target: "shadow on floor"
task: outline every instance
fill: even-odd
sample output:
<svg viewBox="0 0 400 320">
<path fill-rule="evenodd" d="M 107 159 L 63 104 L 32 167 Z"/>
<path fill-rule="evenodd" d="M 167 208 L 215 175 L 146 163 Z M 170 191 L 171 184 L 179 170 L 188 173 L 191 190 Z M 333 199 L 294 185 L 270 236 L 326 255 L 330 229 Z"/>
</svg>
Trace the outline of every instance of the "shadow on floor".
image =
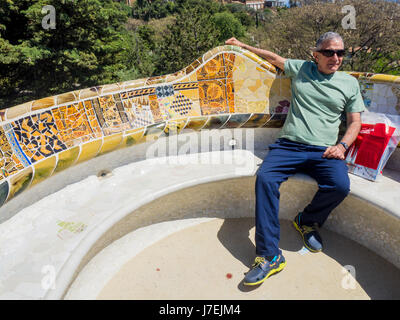
<svg viewBox="0 0 400 320">
<path fill-rule="evenodd" d="M 400 270 L 370 250 L 353 241 L 327 229 L 322 228 L 320 232 L 324 242 L 324 252 L 315 254 L 325 254 L 343 266 L 352 266 L 356 272 L 356 280 L 366 293 L 372 299 L 400 299 Z M 219 231 L 217 236 L 222 245 L 238 260 L 246 267 L 250 268 L 254 260 L 255 254 L 255 247 L 250 236 L 250 231 L 254 226 L 254 219 L 250 218 L 243 218 L 239 219 L 225 219 Z M 280 220 L 281 226 L 281 231 L 280 248 L 285 251 L 297 252 L 303 248 L 303 243 L 300 235 L 294 228 L 291 221 L 285 220 Z M 242 280 L 238 286 L 239 291 L 246 292 L 256 290 L 259 286 L 250 287 L 244 286 Z M 306 253 L 312 255 L 316 253 Z"/>
</svg>

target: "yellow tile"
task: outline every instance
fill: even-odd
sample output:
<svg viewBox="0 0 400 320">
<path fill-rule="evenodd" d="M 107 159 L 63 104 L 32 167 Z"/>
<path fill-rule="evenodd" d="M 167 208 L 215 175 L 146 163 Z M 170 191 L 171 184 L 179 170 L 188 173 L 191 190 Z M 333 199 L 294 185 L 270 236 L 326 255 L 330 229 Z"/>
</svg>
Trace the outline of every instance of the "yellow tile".
<svg viewBox="0 0 400 320">
<path fill-rule="evenodd" d="M 8 197 L 9 191 L 9 183 L 6 181 L 0 184 L 0 206 L 2 206 L 4 204 Z"/>
<path fill-rule="evenodd" d="M 142 138 L 144 134 L 145 130 L 142 128 L 139 128 L 125 132 L 125 135 L 123 136 L 123 140 L 120 146 L 120 148 L 134 146 L 132 145 L 139 144 L 141 140 L 143 142 Z"/>
<path fill-rule="evenodd" d="M 121 86 L 123 91 L 137 88 L 142 87 L 145 85 L 145 79 L 138 79 L 136 80 L 128 81 L 121 83 Z"/>
<path fill-rule="evenodd" d="M 105 94 L 116 92 L 121 90 L 121 89 L 118 84 L 108 84 L 110 85 L 106 85 L 102 86 L 100 93 L 100 95 Z"/>
<path fill-rule="evenodd" d="M 193 130 L 197 131 L 201 130 L 202 126 L 203 128 L 209 120 L 209 117 L 207 116 L 201 116 L 197 117 L 193 117 L 189 118 L 183 130 L 184 131 L 193 131 Z"/>
<path fill-rule="evenodd" d="M 370 77 L 370 80 L 374 81 L 389 82 L 394 82 L 400 77 L 393 75 L 381 74 L 377 74 Z"/>
<path fill-rule="evenodd" d="M 33 172 L 33 171 L 32 167 L 28 167 L 21 172 L 20 172 L 14 175 L 10 178 L 10 189 L 7 201 L 16 196 L 22 192 L 27 188 L 28 188 L 32 180 Z"/>
<path fill-rule="evenodd" d="M 79 99 L 86 99 L 90 98 L 97 97 L 99 94 L 96 88 L 94 87 L 90 88 L 89 88 L 79 91 Z"/>
<path fill-rule="evenodd" d="M 140 143 L 145 141 L 146 142 L 154 141 L 158 139 L 164 132 L 164 127 L 165 129 L 166 123 L 164 122 L 162 123 L 157 124 L 153 125 L 150 125 L 146 127 L 145 132 L 142 138 L 139 142 Z"/>
<path fill-rule="evenodd" d="M 80 148 L 81 147 L 77 146 L 70 149 L 58 153 L 58 159 L 56 167 L 54 171 L 54 173 L 56 173 L 68 168 L 74 164 L 79 156 Z"/>
<path fill-rule="evenodd" d="M 80 145 L 81 149 L 81 151 L 78 159 L 76 163 L 77 164 L 93 158 L 96 157 L 99 152 L 102 145 L 102 139 L 100 139 L 85 143 Z"/>
<path fill-rule="evenodd" d="M 165 134 L 167 135 L 171 135 L 178 134 L 181 132 L 185 125 L 187 121 L 187 118 L 183 118 L 179 119 L 169 120 L 166 125 L 164 129 Z"/>
<path fill-rule="evenodd" d="M 40 182 L 51 176 L 56 166 L 56 156 L 52 156 L 44 160 L 34 164 L 34 176 L 31 185 L 31 187 Z"/>
<path fill-rule="evenodd" d="M 98 155 L 101 155 L 109 152 L 114 150 L 119 147 L 122 141 L 123 135 L 122 131 L 121 133 L 111 135 L 103 138 L 103 143 L 100 150 Z"/>
<path fill-rule="evenodd" d="M 33 111 L 42 109 L 50 107 L 55 106 L 55 98 L 53 97 L 48 97 L 46 98 L 34 101 L 33 102 L 31 109 Z"/>
<path fill-rule="evenodd" d="M 67 103 L 71 103 L 76 101 L 77 99 L 78 101 L 77 95 L 76 97 L 75 93 L 80 93 L 77 91 L 73 92 L 70 92 L 59 95 L 55 97 L 56 99 L 56 104 L 59 105 Z"/>
<path fill-rule="evenodd" d="M 6 112 L 5 118 L 8 120 L 10 120 L 26 114 L 27 113 L 31 111 L 31 108 L 33 101 L 32 101 L 12 107 L 5 110 Z"/>
</svg>

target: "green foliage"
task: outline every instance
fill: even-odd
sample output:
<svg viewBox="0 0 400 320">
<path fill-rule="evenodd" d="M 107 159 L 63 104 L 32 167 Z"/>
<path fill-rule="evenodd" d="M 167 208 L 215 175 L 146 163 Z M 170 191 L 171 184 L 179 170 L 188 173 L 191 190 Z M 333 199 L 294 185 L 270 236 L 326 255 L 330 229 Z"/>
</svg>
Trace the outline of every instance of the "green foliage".
<svg viewBox="0 0 400 320">
<path fill-rule="evenodd" d="M 179 13 L 176 17 L 175 23 L 171 26 L 169 32 L 163 39 L 163 43 L 159 45 L 158 50 L 159 57 L 156 69 L 158 75 L 176 72 L 183 68 L 201 56 L 205 52 L 218 45 L 219 34 L 210 18 L 210 14 L 208 13 L 208 9 L 201 6 L 191 7 L 185 6 L 180 9 Z"/>
<path fill-rule="evenodd" d="M 148 21 L 151 19 L 158 19 L 166 17 L 168 15 L 175 13 L 176 9 L 176 5 L 175 2 L 163 0 L 137 0 L 133 7 L 133 17 L 137 19 L 143 19 L 144 21 Z"/>
<path fill-rule="evenodd" d="M 214 14 L 211 18 L 211 20 L 214 24 L 216 28 L 219 32 L 218 40 L 223 41 L 232 37 L 240 38 L 245 35 L 245 29 L 239 19 L 236 18 L 234 14 L 224 11 L 226 12 L 219 12 Z"/>
<path fill-rule="evenodd" d="M 0 61 L 0 91 L 1 103 L 14 105 L 21 102 L 84 87 L 117 81 L 117 72 L 125 67 L 121 57 L 125 47 L 124 26 L 127 16 L 118 3 L 111 0 L 62 1 L 54 0 L 15 1 L 2 2 L 0 10 L 5 14 L 1 16 Z M 42 20 L 45 15 L 41 9 L 46 5 L 53 5 L 56 11 L 56 28 L 47 30 L 42 27 Z"/>
</svg>

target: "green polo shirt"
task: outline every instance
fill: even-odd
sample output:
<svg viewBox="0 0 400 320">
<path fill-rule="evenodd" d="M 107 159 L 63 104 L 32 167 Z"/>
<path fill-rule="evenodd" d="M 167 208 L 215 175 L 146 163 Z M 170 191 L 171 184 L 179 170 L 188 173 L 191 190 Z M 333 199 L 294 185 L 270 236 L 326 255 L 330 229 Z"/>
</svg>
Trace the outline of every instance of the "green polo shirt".
<svg viewBox="0 0 400 320">
<path fill-rule="evenodd" d="M 310 145 L 325 146 L 331 146 L 337 143 L 341 114 L 349 112 L 361 112 L 365 110 L 363 99 L 361 95 L 359 84 L 356 78 L 344 72 L 338 71 L 329 75 L 324 74 L 318 71 L 317 66 L 314 62 L 301 60 L 287 59 L 284 64 L 284 73 L 291 78 L 291 94 L 292 92 L 291 105 L 285 123 L 278 137 Z"/>
</svg>

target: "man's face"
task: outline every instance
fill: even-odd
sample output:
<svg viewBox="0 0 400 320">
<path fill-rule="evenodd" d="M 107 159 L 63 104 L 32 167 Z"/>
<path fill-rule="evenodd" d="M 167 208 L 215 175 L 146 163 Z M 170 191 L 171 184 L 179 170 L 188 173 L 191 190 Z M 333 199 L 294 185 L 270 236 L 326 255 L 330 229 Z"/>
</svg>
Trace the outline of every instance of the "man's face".
<svg viewBox="0 0 400 320">
<path fill-rule="evenodd" d="M 325 74 L 331 74 L 337 71 L 341 65 L 344 57 L 339 57 L 336 53 L 331 57 L 326 57 L 320 52 L 313 52 L 314 58 L 318 65 L 318 70 Z M 343 50 L 344 46 L 343 42 L 338 39 L 334 39 L 332 40 L 328 40 L 323 42 L 320 50 Z"/>
</svg>

